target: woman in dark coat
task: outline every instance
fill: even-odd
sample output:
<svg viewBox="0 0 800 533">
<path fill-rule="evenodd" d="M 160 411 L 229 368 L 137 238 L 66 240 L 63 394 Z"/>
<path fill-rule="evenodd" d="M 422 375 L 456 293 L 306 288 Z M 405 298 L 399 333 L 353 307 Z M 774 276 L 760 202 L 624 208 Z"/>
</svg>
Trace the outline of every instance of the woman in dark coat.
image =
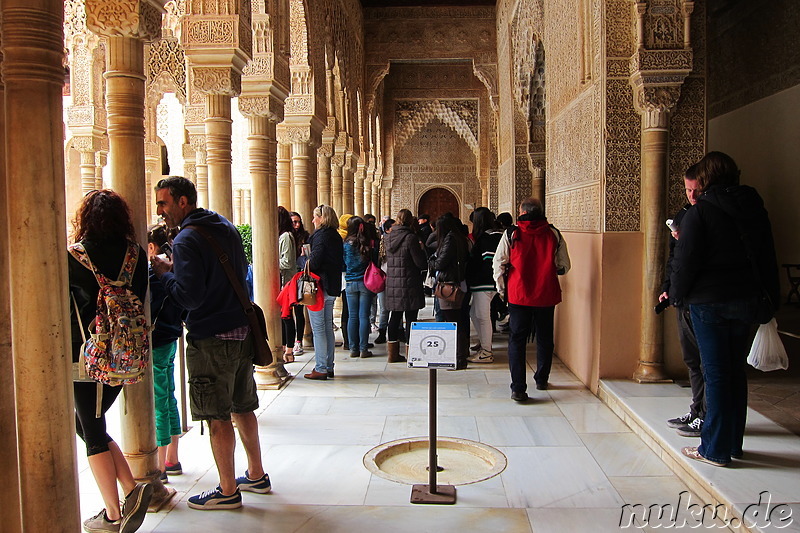
<svg viewBox="0 0 800 533">
<path fill-rule="evenodd" d="M 313 333 L 315 353 L 315 369 L 303 376 L 308 379 L 323 380 L 334 377 L 334 358 L 335 342 L 333 326 L 333 312 L 334 302 L 341 292 L 341 278 L 343 262 L 343 241 L 337 230 L 339 223 L 334 209 L 326 204 L 314 208 L 312 221 L 316 229 L 309 241 L 311 251 L 308 260 L 309 270 L 320 277 L 320 284 L 323 291 L 324 305 L 320 311 L 308 311 Z"/>
<path fill-rule="evenodd" d="M 697 180 L 703 194 L 683 218 L 672 265 L 670 298 L 689 307 L 691 319 L 700 352 L 703 375 L 705 383 L 706 416 L 701 427 L 701 443 L 699 447 L 684 447 L 681 452 L 688 457 L 717 466 L 725 466 L 734 458 L 742 458 L 747 406 L 746 360 L 749 347 L 749 333 L 758 320 L 757 311 L 760 294 L 767 293 L 774 304 L 779 303 L 779 288 L 776 257 L 770 222 L 762 200 L 754 188 L 739 184 L 739 169 L 730 157 L 720 152 L 710 152 L 697 164 Z"/>
<path fill-rule="evenodd" d="M 469 329 L 468 308 L 465 313 L 462 309 L 467 292 L 466 277 L 466 267 L 469 256 L 470 247 L 468 239 L 463 232 L 460 220 L 451 215 L 444 215 L 436 222 L 437 247 L 436 254 L 432 256 L 433 270 L 437 272 L 436 284 L 447 283 L 459 288 L 463 297 L 452 301 L 442 298 L 437 298 L 441 312 L 442 322 L 457 322 L 457 369 L 466 369 L 467 362 L 469 339 Z"/>
<path fill-rule="evenodd" d="M 385 236 L 385 246 L 387 266 L 387 274 L 385 294 L 386 309 L 390 311 L 387 348 L 389 362 L 400 362 L 404 360 L 399 354 L 399 334 L 400 324 L 405 313 L 406 324 L 409 325 L 417 319 L 418 311 L 425 306 L 422 271 L 426 269 L 427 262 L 425 253 L 416 231 L 417 220 L 409 210 L 403 209 L 396 216 L 397 221 L 391 232 Z"/>
</svg>

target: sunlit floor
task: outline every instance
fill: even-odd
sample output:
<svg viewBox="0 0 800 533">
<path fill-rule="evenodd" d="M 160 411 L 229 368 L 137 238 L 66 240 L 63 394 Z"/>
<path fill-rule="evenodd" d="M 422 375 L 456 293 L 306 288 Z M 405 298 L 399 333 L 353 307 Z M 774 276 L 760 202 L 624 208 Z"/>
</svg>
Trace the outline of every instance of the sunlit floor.
<svg viewBox="0 0 800 533">
<path fill-rule="evenodd" d="M 363 456 L 376 445 L 397 439 L 428 434 L 428 371 L 386 362 L 385 345 L 377 345 L 371 359 L 351 359 L 346 351 L 337 348 L 335 379 L 319 383 L 301 377 L 314 366 L 311 351 L 286 368 L 297 377 L 280 391 L 260 391 L 259 426 L 264 461 L 274 486 L 271 495 L 243 493 L 244 508 L 230 511 L 199 511 L 189 509 L 185 499 L 219 483 L 206 434 L 201 436 L 197 423 L 181 440 L 180 455 L 184 473 L 169 479 L 177 494 L 163 511 L 149 514 L 140 531 L 167 532 L 212 531 L 332 533 L 370 531 L 377 527 L 383 532 L 527 532 L 618 531 L 622 525 L 657 530 L 655 522 L 632 516 L 625 504 L 677 505 L 681 494 L 694 497 L 692 483 L 678 478 L 664 461 L 681 461 L 653 451 L 622 419 L 583 386 L 559 361 L 554 361 L 549 391 L 535 391 L 531 372 L 528 378 L 531 401 L 522 405 L 510 399 L 505 335 L 495 335 L 495 363 L 484 365 L 471 364 L 466 371 L 438 371 L 438 435 L 474 440 L 498 448 L 506 457 L 509 465 L 501 474 L 483 482 L 458 486 L 456 505 L 411 505 L 411 486 L 390 481 L 370 473 L 363 465 Z M 662 410 L 685 404 L 689 391 L 675 385 L 659 385 L 657 390 L 622 382 L 620 396 L 650 395 L 653 425 L 661 424 Z M 79 453 L 82 518 L 92 516 L 103 506 L 84 457 Z M 787 497 L 789 502 L 800 502 L 800 480 Z M 241 474 L 246 466 L 241 445 L 237 449 L 237 468 Z M 678 437 L 673 446 L 699 444 L 699 439 Z M 793 436 L 791 455 L 800 459 L 800 440 Z M 672 531 L 691 530 L 700 523 L 691 520 L 682 528 L 672 524 Z M 784 532 L 800 524 L 800 504 L 791 507 L 799 517 Z M 110 434 L 120 436 L 117 422 L 110 422 Z M 780 482 L 792 485 L 792 467 Z M 739 469 L 740 482 L 747 484 L 748 472 Z M 698 465 L 701 475 L 715 467 Z M 529 346 L 529 361 L 535 361 L 533 346 Z"/>
</svg>

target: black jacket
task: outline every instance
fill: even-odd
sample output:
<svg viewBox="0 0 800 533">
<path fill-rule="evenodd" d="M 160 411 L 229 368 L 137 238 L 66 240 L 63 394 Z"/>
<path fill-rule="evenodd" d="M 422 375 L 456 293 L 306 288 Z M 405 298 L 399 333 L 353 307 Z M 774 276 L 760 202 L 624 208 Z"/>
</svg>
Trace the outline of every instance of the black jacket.
<svg viewBox="0 0 800 533">
<path fill-rule="evenodd" d="M 341 278 L 343 262 L 343 239 L 335 229 L 327 227 L 316 230 L 311 236 L 309 240 L 311 251 L 309 258 L 309 270 L 320 277 L 322 285 L 328 296 L 340 296 L 342 288 L 342 282 Z"/>
<path fill-rule="evenodd" d="M 480 291 L 496 291 L 496 287 L 494 277 L 492 264 L 494 256 L 503 233 L 499 231 L 490 231 L 482 233 L 473 246 L 467 264 L 466 279 L 471 292 Z"/>
<path fill-rule="evenodd" d="M 397 225 L 384 237 L 387 263 L 387 274 L 385 294 L 386 309 L 392 311 L 421 310 L 425 305 L 425 300 L 422 283 L 422 273 L 426 266 L 426 255 L 418 236 L 405 226 Z"/>
<path fill-rule="evenodd" d="M 670 279 L 672 272 L 672 263 L 674 259 L 674 250 L 678 241 L 674 238 L 670 231 L 669 244 L 669 252 L 665 270 L 665 275 L 662 282 L 661 291 L 662 293 L 666 292 L 669 296 L 671 283 Z M 685 215 L 692 206 L 688 202 L 673 217 L 673 226 L 680 228 L 682 220 Z"/>
<path fill-rule="evenodd" d="M 780 300 L 779 285 L 776 256 L 770 222 L 762 199 L 752 187 L 739 185 L 727 187 L 711 186 L 700 198 L 696 205 L 686 213 L 682 221 L 680 238 L 676 246 L 672 266 L 670 299 L 679 303 L 703 303 L 722 302 L 753 297 L 760 293 L 761 287 L 765 288 L 776 307 Z M 752 255 L 756 273 L 748 254 Z"/>
</svg>

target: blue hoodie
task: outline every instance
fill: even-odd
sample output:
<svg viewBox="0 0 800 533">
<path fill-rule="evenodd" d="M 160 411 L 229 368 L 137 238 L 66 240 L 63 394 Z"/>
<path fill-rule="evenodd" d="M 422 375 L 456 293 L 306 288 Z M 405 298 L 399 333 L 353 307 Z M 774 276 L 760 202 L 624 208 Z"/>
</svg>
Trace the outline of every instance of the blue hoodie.
<svg viewBox="0 0 800 533">
<path fill-rule="evenodd" d="M 188 214 L 181 224 L 181 230 L 173 241 L 173 270 L 160 277 L 170 297 L 181 307 L 188 311 L 186 322 L 188 340 L 195 340 L 207 338 L 247 325 L 248 321 L 217 255 L 204 237 L 186 226 L 195 225 L 206 227 L 228 256 L 231 265 L 241 284 L 245 286 L 248 265 L 239 232 L 226 218 L 212 211 L 198 208 Z"/>
</svg>

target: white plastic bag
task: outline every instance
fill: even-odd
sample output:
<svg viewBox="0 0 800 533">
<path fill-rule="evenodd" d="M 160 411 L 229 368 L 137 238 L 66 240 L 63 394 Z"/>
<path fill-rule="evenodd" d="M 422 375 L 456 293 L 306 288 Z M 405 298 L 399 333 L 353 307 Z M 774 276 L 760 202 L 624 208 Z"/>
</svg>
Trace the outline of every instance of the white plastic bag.
<svg viewBox="0 0 800 533">
<path fill-rule="evenodd" d="M 760 325 L 755 336 L 747 361 L 753 367 L 764 372 L 788 368 L 788 358 L 787 353 L 778 333 L 776 320 L 773 318 L 770 322 Z"/>
</svg>

